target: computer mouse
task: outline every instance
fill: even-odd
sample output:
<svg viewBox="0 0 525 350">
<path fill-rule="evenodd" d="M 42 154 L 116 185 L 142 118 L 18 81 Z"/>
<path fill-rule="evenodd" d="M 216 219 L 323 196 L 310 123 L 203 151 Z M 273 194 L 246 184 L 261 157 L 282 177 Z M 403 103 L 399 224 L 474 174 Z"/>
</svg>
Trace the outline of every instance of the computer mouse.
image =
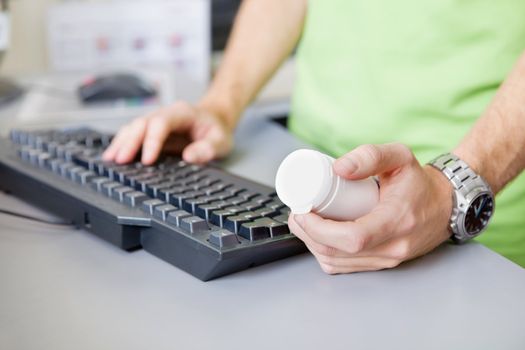
<svg viewBox="0 0 525 350">
<path fill-rule="evenodd" d="M 112 73 L 94 77 L 87 80 L 78 87 L 78 93 L 79 97 L 83 103 L 108 102 L 123 99 L 147 99 L 156 96 L 157 92 L 154 86 L 147 82 L 143 79 L 136 75 L 131 73 Z"/>
</svg>

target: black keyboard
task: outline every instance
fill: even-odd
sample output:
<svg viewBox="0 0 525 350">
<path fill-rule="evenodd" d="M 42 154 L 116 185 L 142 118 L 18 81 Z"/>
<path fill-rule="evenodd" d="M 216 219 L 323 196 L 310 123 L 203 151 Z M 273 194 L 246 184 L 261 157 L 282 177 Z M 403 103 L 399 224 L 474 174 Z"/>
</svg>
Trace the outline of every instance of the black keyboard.
<svg viewBox="0 0 525 350">
<path fill-rule="evenodd" d="M 101 153 L 110 143 L 112 136 L 89 129 L 62 130 L 12 131 L 9 140 L 0 137 L 0 188 L 49 211 L 125 250 L 130 251 L 141 248 L 204 281 L 303 252 L 306 248 L 289 230 L 287 224 L 289 210 L 278 198 L 273 189 L 227 172 L 214 165 L 205 166 L 189 164 L 176 157 L 165 156 L 152 166 L 145 166 L 139 162 L 123 165 L 101 161 Z"/>
</svg>

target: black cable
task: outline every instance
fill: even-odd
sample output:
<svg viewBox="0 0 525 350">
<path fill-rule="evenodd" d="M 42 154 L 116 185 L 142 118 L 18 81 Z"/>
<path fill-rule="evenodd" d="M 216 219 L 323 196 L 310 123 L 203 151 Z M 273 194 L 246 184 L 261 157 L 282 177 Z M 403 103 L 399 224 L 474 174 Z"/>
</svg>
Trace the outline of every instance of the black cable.
<svg viewBox="0 0 525 350">
<path fill-rule="evenodd" d="M 50 225 L 60 226 L 64 226 L 71 227 L 75 225 L 71 222 L 64 222 L 48 220 L 23 214 L 0 208 L 0 214 L 8 215 L 20 218 Z"/>
</svg>

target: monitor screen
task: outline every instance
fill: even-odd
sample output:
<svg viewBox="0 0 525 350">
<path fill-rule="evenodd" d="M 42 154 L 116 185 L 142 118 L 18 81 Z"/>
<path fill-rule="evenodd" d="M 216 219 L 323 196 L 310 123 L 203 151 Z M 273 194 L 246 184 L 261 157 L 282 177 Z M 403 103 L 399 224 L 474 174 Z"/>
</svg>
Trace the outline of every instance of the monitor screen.
<svg viewBox="0 0 525 350">
<path fill-rule="evenodd" d="M 224 50 L 232 25 L 234 19 L 241 2 L 241 0 L 212 0 L 212 45 L 213 51 L 220 51 Z"/>
</svg>

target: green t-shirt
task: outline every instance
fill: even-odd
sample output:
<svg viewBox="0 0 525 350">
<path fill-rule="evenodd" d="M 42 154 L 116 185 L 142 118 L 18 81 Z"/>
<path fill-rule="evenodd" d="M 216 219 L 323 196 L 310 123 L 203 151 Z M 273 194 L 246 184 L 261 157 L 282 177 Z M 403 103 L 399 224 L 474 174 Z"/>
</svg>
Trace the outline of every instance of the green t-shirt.
<svg viewBox="0 0 525 350">
<path fill-rule="evenodd" d="M 334 156 L 339 156 L 361 144 L 399 142 L 409 145 L 422 163 L 455 147 L 482 113 L 518 58 L 525 48 L 525 0 L 403 0 L 397 1 L 375 0 L 310 0 L 304 32 L 297 54 L 298 75 L 289 126 L 295 134 Z M 521 175 L 497 196 L 495 216 L 488 230 L 477 239 L 510 259 L 525 267 L 525 176 Z"/>
</svg>

